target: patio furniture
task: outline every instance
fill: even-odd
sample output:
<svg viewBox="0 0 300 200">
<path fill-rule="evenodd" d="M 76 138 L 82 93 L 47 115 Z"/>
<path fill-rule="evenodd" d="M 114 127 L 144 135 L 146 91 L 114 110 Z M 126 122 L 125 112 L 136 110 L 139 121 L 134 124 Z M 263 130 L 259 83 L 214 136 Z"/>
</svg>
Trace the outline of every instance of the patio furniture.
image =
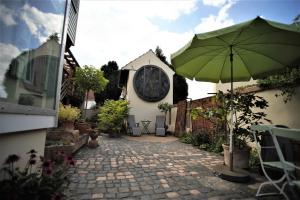
<svg viewBox="0 0 300 200">
<path fill-rule="evenodd" d="M 133 115 L 129 115 L 127 119 L 127 122 L 128 132 L 134 136 L 141 136 L 141 131 L 139 125 L 139 123 L 136 123 L 135 120 L 135 116 Z"/>
<path fill-rule="evenodd" d="M 160 116 L 156 116 L 155 131 L 157 136 L 165 136 L 165 116 L 161 115 Z"/>
<path fill-rule="evenodd" d="M 253 134 L 257 147 L 262 170 L 264 174 L 268 181 L 261 184 L 258 189 L 256 196 L 262 196 L 278 194 L 284 195 L 285 199 L 289 199 L 289 198 L 284 190 L 286 185 L 293 186 L 300 188 L 300 181 L 296 179 L 294 175 L 295 169 L 300 169 L 300 166 L 297 166 L 293 163 L 286 160 L 284 156 L 281 148 L 278 141 L 279 138 L 285 138 L 293 140 L 297 140 L 300 141 L 300 129 L 292 129 L 280 128 L 273 125 L 251 125 L 251 131 Z M 262 146 L 260 147 L 257 141 L 257 133 L 268 133 L 270 134 L 273 141 L 273 146 Z M 275 149 L 279 159 L 278 161 L 266 161 L 262 159 L 261 153 L 261 149 L 265 149 L 271 149 L 271 148 Z M 275 168 L 283 171 L 282 177 L 274 181 L 268 174 L 265 168 L 267 167 Z M 265 185 L 270 185 L 270 184 L 274 186 L 278 191 L 278 193 L 262 193 L 261 190 Z"/>
<path fill-rule="evenodd" d="M 143 120 L 141 121 L 142 127 L 142 132 L 147 134 L 151 134 L 150 133 L 149 129 L 148 129 L 151 122 L 152 121 L 147 120 Z"/>
</svg>

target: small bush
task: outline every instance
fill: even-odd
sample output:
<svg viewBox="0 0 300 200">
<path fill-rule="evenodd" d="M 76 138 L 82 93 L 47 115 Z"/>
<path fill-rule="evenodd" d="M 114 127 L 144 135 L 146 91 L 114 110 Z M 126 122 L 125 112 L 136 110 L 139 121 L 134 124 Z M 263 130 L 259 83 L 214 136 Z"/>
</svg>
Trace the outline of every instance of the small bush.
<svg viewBox="0 0 300 200">
<path fill-rule="evenodd" d="M 80 115 L 80 109 L 76 108 L 77 107 L 73 107 L 70 105 L 66 105 L 60 104 L 59 109 L 59 113 L 58 117 L 60 121 L 76 121 L 74 120 L 79 119 Z"/>
<path fill-rule="evenodd" d="M 103 131 L 108 131 L 108 133 L 119 133 L 122 128 L 122 126 L 124 123 L 124 121 L 128 115 L 129 109 L 129 104 L 127 101 L 123 100 L 116 100 L 118 101 L 112 100 L 106 100 L 104 104 L 99 110 L 98 118 L 99 122 L 98 127 Z"/>
<path fill-rule="evenodd" d="M 198 133 L 193 133 L 192 138 L 192 144 L 195 146 L 200 146 L 202 144 L 206 144 L 210 142 L 209 138 L 209 134 L 205 131 L 202 131 Z"/>
<path fill-rule="evenodd" d="M 254 168 L 260 165 L 260 162 L 258 152 L 256 148 L 252 148 L 254 149 L 251 149 L 250 153 L 249 164 L 250 168 Z"/>
<path fill-rule="evenodd" d="M 182 133 L 184 134 L 180 137 L 180 141 L 183 143 L 190 144 L 192 143 L 192 134 L 190 133 Z"/>
<path fill-rule="evenodd" d="M 222 144 L 226 143 L 226 140 L 224 136 L 222 135 L 215 135 L 212 140 L 210 147 L 209 146 L 208 151 L 216 153 L 221 153 L 223 150 Z"/>
</svg>

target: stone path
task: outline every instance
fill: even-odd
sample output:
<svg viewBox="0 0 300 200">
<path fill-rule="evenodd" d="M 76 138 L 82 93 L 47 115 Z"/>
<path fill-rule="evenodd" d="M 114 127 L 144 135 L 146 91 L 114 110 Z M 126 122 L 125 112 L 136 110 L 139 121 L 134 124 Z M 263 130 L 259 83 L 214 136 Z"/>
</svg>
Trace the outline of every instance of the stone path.
<svg viewBox="0 0 300 200">
<path fill-rule="evenodd" d="M 140 199 L 144 200 L 161 199 L 248 199 L 253 199 L 258 183 L 246 184 L 240 184 L 228 182 L 215 176 L 212 169 L 213 166 L 223 163 L 221 156 L 203 151 L 186 144 L 181 143 L 173 139 L 168 142 L 150 142 L 141 140 L 137 141 L 124 138 L 109 138 L 105 136 L 100 138 L 100 146 L 95 149 L 84 148 L 79 151 L 75 157 L 76 163 L 76 168 L 71 168 L 69 172 L 71 176 L 71 182 L 66 191 L 68 199 Z"/>
</svg>

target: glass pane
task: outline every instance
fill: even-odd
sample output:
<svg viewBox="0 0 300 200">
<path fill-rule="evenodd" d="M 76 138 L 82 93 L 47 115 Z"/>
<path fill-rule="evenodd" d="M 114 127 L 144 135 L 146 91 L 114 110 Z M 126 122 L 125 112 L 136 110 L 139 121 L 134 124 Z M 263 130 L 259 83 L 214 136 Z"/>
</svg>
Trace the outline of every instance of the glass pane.
<svg viewBox="0 0 300 200">
<path fill-rule="evenodd" d="M 66 0 L 0 0 L 0 102 L 6 102 L 24 105 L 28 105 L 37 107 L 54 109 L 56 97 L 57 79 L 60 58 L 61 42 L 65 9 Z"/>
</svg>

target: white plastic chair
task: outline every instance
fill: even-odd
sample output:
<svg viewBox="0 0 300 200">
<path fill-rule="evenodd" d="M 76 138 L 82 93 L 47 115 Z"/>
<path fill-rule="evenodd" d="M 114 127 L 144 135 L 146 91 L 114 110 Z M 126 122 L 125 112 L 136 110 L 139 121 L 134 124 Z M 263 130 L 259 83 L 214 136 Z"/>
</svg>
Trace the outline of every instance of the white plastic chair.
<svg viewBox="0 0 300 200">
<path fill-rule="evenodd" d="M 300 167 L 295 165 L 295 164 L 287 161 L 284 157 L 280 146 L 277 137 L 282 137 L 287 138 L 293 140 L 300 140 L 300 129 L 293 129 L 279 128 L 272 125 L 251 125 L 251 131 L 254 137 L 257 147 L 260 161 L 262 170 L 265 176 L 269 180 L 260 185 L 256 194 L 257 197 L 262 196 L 278 194 L 284 195 L 285 199 L 290 199 L 287 195 L 284 190 L 286 185 L 288 184 L 291 186 L 296 186 L 300 188 L 300 181 L 295 179 L 293 175 L 295 169 L 300 169 Z M 256 133 L 261 132 L 266 132 L 266 131 L 270 133 L 272 139 L 275 146 L 260 146 L 257 141 L 257 137 Z M 261 148 L 272 148 L 276 150 L 279 160 L 277 161 L 264 161 L 261 156 Z M 270 167 L 279 169 L 283 171 L 282 177 L 276 180 L 272 180 L 272 179 L 268 174 L 265 169 L 265 167 Z M 262 188 L 266 185 L 270 185 L 270 184 L 274 186 L 278 191 L 278 193 L 261 193 Z"/>
</svg>

